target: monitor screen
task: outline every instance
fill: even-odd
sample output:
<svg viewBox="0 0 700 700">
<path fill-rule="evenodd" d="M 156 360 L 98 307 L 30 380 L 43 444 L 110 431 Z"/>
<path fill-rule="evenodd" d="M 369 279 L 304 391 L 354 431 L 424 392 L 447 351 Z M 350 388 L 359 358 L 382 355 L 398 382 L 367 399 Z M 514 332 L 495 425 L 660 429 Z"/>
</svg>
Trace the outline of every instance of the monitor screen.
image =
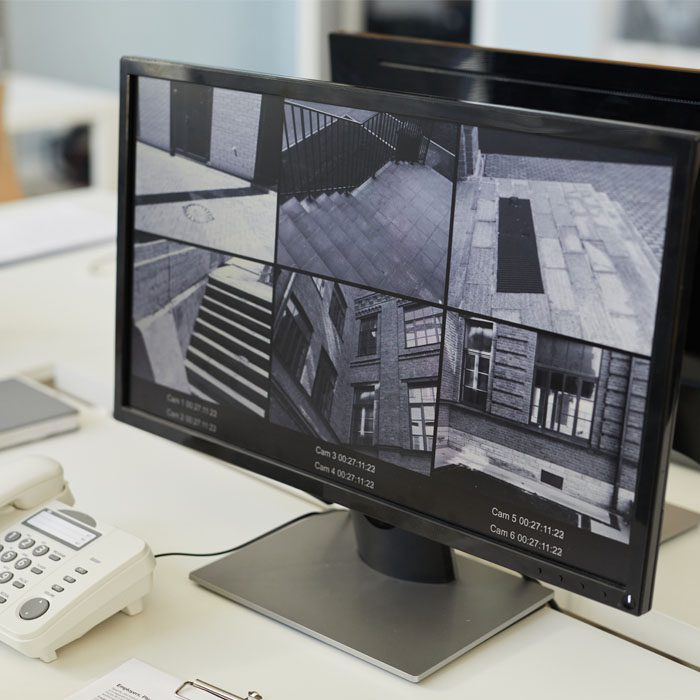
<svg viewBox="0 0 700 700">
<path fill-rule="evenodd" d="M 123 96 L 118 333 L 116 417 L 349 506 L 507 566 L 639 614 L 648 609 L 680 352 L 675 341 L 680 326 L 696 145 L 695 134 L 523 110 L 455 102 L 132 59 L 123 61 Z"/>
</svg>

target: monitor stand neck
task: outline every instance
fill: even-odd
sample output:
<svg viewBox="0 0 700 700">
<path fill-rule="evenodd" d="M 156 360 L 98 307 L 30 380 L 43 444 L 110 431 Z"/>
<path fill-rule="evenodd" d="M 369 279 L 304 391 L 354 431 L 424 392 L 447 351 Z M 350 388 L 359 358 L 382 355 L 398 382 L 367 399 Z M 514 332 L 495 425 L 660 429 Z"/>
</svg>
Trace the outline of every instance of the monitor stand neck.
<svg viewBox="0 0 700 700">
<path fill-rule="evenodd" d="M 448 547 L 355 513 L 335 510 L 308 517 L 272 533 L 190 574 L 195 583 L 409 680 L 418 681 L 545 604 L 554 595 L 548 588 L 464 556 L 453 556 Z"/>
<path fill-rule="evenodd" d="M 456 579 L 452 551 L 450 547 L 390 525 L 355 511 L 350 511 L 357 545 L 357 551 L 362 561 L 377 571 L 393 578 L 422 583 L 448 583 Z"/>
</svg>

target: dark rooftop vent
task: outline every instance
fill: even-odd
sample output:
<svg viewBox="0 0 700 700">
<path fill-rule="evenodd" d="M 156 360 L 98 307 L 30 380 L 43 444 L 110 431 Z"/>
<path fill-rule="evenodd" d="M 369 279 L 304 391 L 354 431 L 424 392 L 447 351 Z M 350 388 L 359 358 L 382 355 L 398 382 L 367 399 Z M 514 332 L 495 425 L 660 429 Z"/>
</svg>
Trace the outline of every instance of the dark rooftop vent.
<svg viewBox="0 0 700 700">
<path fill-rule="evenodd" d="M 497 292 L 512 293 L 527 293 L 540 294 L 544 293 L 537 248 L 530 201 L 526 199 L 512 197 L 508 198 L 499 198 L 498 257 L 497 278 Z"/>
</svg>

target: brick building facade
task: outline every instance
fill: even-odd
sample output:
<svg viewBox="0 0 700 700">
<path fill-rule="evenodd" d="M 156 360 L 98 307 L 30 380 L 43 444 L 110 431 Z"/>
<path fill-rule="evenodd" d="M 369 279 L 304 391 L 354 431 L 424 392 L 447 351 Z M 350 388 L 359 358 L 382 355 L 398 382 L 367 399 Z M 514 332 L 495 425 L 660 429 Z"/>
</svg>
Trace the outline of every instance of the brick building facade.
<svg viewBox="0 0 700 700">
<path fill-rule="evenodd" d="M 347 445 L 361 452 L 416 471 L 429 473 L 432 459 L 435 407 L 438 378 L 442 313 L 438 308 L 297 273 L 281 271 L 276 282 L 270 421 L 333 443 Z"/>
<path fill-rule="evenodd" d="M 617 530 L 625 537 L 623 524 L 633 500 L 640 451 L 647 390 L 649 363 L 645 359 L 549 334 L 449 311 L 447 315 L 437 437 L 436 468 L 457 464 L 482 471 L 579 513 L 579 524 L 614 537 Z"/>
<path fill-rule="evenodd" d="M 217 169 L 251 181 L 255 179 L 256 157 L 260 125 L 262 96 L 258 94 L 215 88 L 211 90 L 211 129 L 208 164 Z M 171 151 L 171 127 L 173 119 L 171 95 L 172 85 L 170 81 L 141 77 L 139 83 L 138 140 L 165 151 Z"/>
</svg>

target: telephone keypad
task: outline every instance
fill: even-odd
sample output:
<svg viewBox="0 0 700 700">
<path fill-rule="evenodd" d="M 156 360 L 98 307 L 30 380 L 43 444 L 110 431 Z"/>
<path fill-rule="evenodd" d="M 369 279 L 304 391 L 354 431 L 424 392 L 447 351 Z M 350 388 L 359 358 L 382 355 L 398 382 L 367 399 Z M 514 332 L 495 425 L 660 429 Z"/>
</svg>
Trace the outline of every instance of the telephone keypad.
<svg viewBox="0 0 700 700">
<path fill-rule="evenodd" d="M 36 576 L 43 575 L 46 571 L 44 567 L 33 566 L 33 560 L 28 556 L 19 556 L 17 551 L 5 548 L 5 545 L 0 545 L 0 594 L 0 598 L 6 601 L 12 597 L 11 588 L 22 590 L 31 582 L 25 580 L 19 580 L 15 578 L 15 573 L 6 567 L 12 566 L 18 573 L 28 568 Z M 13 530 L 7 533 L 0 533 L 0 539 L 6 542 L 14 542 L 19 550 L 32 550 L 32 555 L 38 557 L 51 553 L 51 561 L 60 562 L 64 559 L 58 552 L 52 552 L 49 545 L 41 543 L 37 544 L 36 539 L 29 533 Z M 10 589 L 2 590 L 3 583 L 9 585 Z"/>
<path fill-rule="evenodd" d="M 29 620 L 35 618 L 22 616 L 21 611 L 30 601 L 46 600 L 63 593 L 67 584 L 78 584 L 75 575 L 61 575 L 61 582 L 54 583 L 51 579 L 57 580 L 50 574 L 60 567 L 65 560 L 64 553 L 59 549 L 54 549 L 51 540 L 44 543 L 28 532 L 13 530 L 7 533 L 0 531 L 0 541 L 15 543 L 16 549 L 8 549 L 6 544 L 0 544 L 0 605 L 13 601 L 20 602 L 19 614 L 22 619 Z M 22 595 L 31 595 L 31 588 L 42 585 L 45 598 L 31 598 L 22 604 Z M 79 565 L 74 565 L 74 572 L 82 577 L 88 574 L 88 569 Z M 40 567 L 35 565 L 34 558 L 45 557 L 44 565 Z M 31 579 L 22 578 L 20 574 L 31 571 Z M 38 580 L 39 575 L 46 579 L 41 585 Z"/>
</svg>

